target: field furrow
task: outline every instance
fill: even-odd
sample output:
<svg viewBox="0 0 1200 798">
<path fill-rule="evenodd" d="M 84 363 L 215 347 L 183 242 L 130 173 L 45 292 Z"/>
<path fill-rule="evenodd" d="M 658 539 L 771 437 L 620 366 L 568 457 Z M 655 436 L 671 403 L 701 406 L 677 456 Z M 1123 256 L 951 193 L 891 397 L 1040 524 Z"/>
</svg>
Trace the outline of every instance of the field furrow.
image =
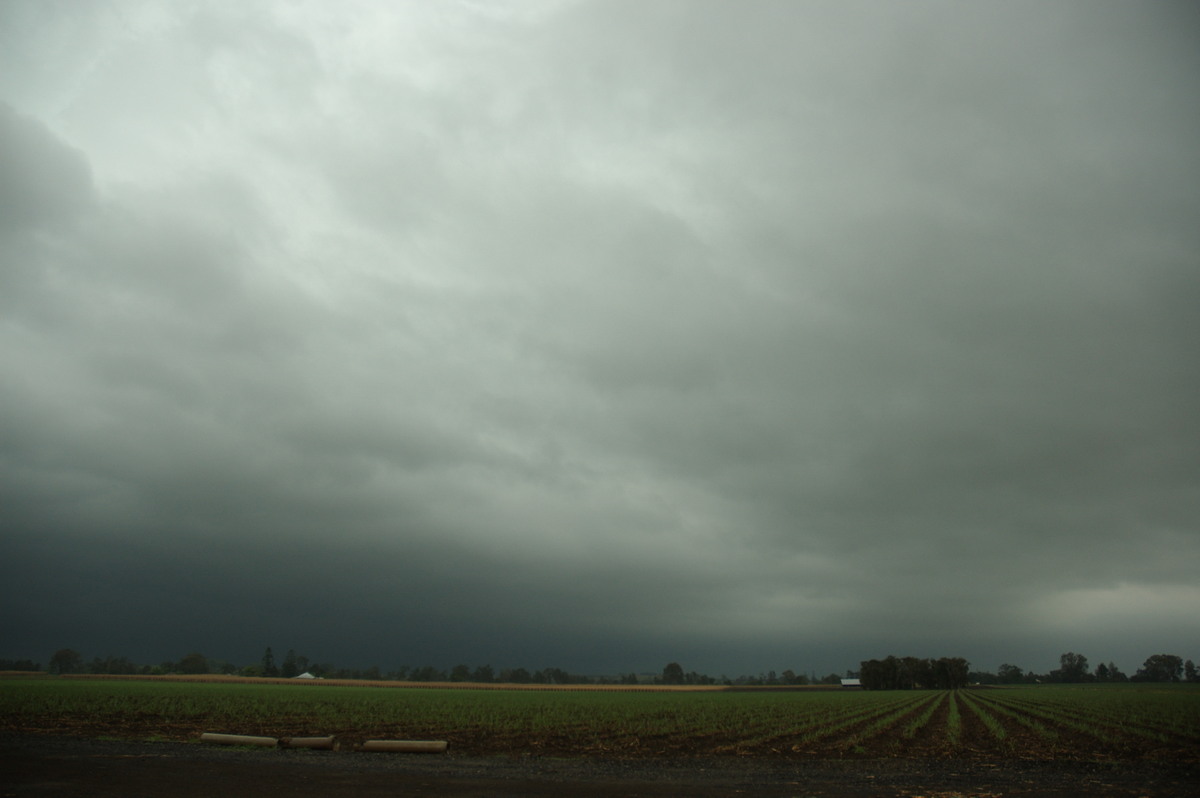
<svg viewBox="0 0 1200 798">
<path fill-rule="evenodd" d="M 161 680 L 0 679 L 0 732 L 194 741 L 206 730 L 277 737 L 335 735 L 348 746 L 367 738 L 445 739 L 456 753 L 637 757 L 669 755 L 699 756 L 870 757 L 940 757 L 1107 760 L 1151 759 L 1193 762 L 1200 758 L 1200 690 L 1193 687 L 1106 689 L 1029 688 L 899 692 L 829 691 L 607 691 L 390 689 L 356 686 L 319 687 L 255 682 L 195 683 Z"/>
<path fill-rule="evenodd" d="M 745 751 L 757 749 L 777 752 L 784 751 L 813 754 L 821 752 L 834 755 L 850 751 L 856 747 L 854 736 L 875 723 L 881 718 L 897 712 L 908 713 L 921 698 L 912 696 L 905 696 L 888 700 L 877 696 L 867 697 L 868 703 L 859 702 L 852 711 L 835 714 L 824 714 L 807 717 L 801 722 L 767 735 L 739 742 L 739 749 Z"/>
</svg>

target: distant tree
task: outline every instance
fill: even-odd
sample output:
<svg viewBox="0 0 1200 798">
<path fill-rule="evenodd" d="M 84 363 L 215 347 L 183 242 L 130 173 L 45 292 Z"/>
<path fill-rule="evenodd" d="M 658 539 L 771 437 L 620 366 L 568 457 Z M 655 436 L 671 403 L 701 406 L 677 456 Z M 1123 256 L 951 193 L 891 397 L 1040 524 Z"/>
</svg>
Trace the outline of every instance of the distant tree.
<svg viewBox="0 0 1200 798">
<path fill-rule="evenodd" d="M 293 649 L 289 649 L 285 657 L 280 671 L 280 675 L 285 678 L 293 678 L 301 672 L 298 666 L 296 654 Z"/>
<path fill-rule="evenodd" d="M 933 660 L 927 658 L 923 659 L 912 657 L 906 657 L 901 661 L 902 669 L 902 682 L 901 686 L 910 689 L 926 689 L 934 687 L 938 678 Z"/>
<path fill-rule="evenodd" d="M 684 683 L 684 672 L 680 664 L 672 661 L 663 668 L 662 677 L 662 683 L 666 685 L 679 685 Z"/>
<path fill-rule="evenodd" d="M 1197 669 L 1194 663 L 1191 659 L 1187 659 L 1184 665 L 1184 677 L 1187 682 L 1194 682 L 1198 681 Z"/>
<path fill-rule="evenodd" d="M 278 677 L 280 673 L 275 661 L 271 647 L 267 646 L 262 659 L 262 673 L 264 677 Z"/>
<path fill-rule="evenodd" d="M 517 668 L 515 669 L 505 669 L 501 671 L 500 678 L 501 682 L 509 684 L 527 684 L 532 682 L 532 676 L 528 670 L 524 668 Z"/>
<path fill-rule="evenodd" d="M 868 660 L 861 663 L 859 677 L 862 687 L 869 690 L 924 689 L 958 689 L 967 685 L 970 679 L 969 663 L 963 658 L 920 659 L 911 657 L 900 658 L 890 655 L 883 660 Z"/>
<path fill-rule="evenodd" d="M 971 671 L 968 678 L 971 684 L 990 685 L 998 684 L 999 680 L 997 675 L 993 673 L 985 671 Z"/>
<path fill-rule="evenodd" d="M 636 673 L 631 672 L 622 676 L 619 683 L 623 685 L 635 685 L 640 684 Z"/>
<path fill-rule="evenodd" d="M 1053 671 L 1051 675 L 1055 681 L 1067 683 L 1078 683 L 1087 681 L 1089 676 L 1087 658 L 1082 655 L 1067 651 L 1060 656 L 1060 669 Z"/>
<path fill-rule="evenodd" d="M 455 682 L 467 682 L 470 676 L 470 668 L 464 664 L 454 665 L 450 672 L 450 681 Z"/>
<path fill-rule="evenodd" d="M 424 682 L 444 680 L 445 676 L 441 671 L 429 665 L 416 668 L 410 673 L 409 678 L 413 681 L 420 681 Z"/>
<path fill-rule="evenodd" d="M 1183 661 L 1179 656 L 1166 654 L 1155 654 L 1147 659 L 1134 677 L 1137 681 L 1162 682 L 1179 682 L 1183 671 Z"/>
<path fill-rule="evenodd" d="M 94 659 L 90 667 L 91 672 L 101 674 L 134 674 L 139 673 L 142 669 L 126 657 L 122 656 L 116 657 L 110 655 L 102 660 L 98 657 Z"/>
<path fill-rule="evenodd" d="M 968 661 L 960 657 L 941 657 L 934 663 L 935 685 L 936 689 L 959 689 L 967 687 L 969 680 L 970 666 Z"/>
<path fill-rule="evenodd" d="M 179 661 L 178 665 L 178 669 L 181 673 L 188 674 L 205 674 L 209 673 L 209 668 L 207 658 L 203 655 L 196 652 L 188 654 Z"/>
<path fill-rule="evenodd" d="M 785 684 L 794 685 L 806 685 L 810 682 L 806 675 L 802 674 L 797 675 L 794 671 L 789 669 L 782 672 L 781 679 Z"/>
<path fill-rule="evenodd" d="M 494 671 L 491 665 L 487 665 L 477 666 L 471 674 L 471 681 L 478 683 L 491 683 L 495 681 Z"/>
<path fill-rule="evenodd" d="M 573 680 L 570 674 L 560 668 L 550 667 L 537 672 L 533 675 L 532 681 L 536 683 L 553 684 L 569 684 L 577 680 Z"/>
<path fill-rule="evenodd" d="M 84 668 L 84 664 L 82 656 L 79 652 L 72 649 L 63 649 L 56 651 L 51 658 L 49 664 L 49 672 L 53 674 L 65 674 L 82 672 Z"/>
<path fill-rule="evenodd" d="M 1107 683 L 1128 681 L 1128 677 L 1112 662 L 1098 664 L 1091 679 L 1097 682 Z"/>
<path fill-rule="evenodd" d="M 999 665 L 997 673 L 998 681 L 1003 684 L 1016 684 L 1021 682 L 1023 677 L 1023 669 L 1017 666 L 1006 663 Z"/>
<path fill-rule="evenodd" d="M 888 690 L 897 689 L 899 675 L 899 661 L 892 655 L 883 660 L 874 659 L 861 662 L 859 671 L 861 684 L 864 689 L 873 690 Z"/>
<path fill-rule="evenodd" d="M 875 659 L 861 662 L 857 675 L 864 689 L 875 690 L 907 690 L 926 686 L 931 683 L 933 678 L 928 661 L 912 657 L 899 658 L 892 654 L 882 660 Z"/>
<path fill-rule="evenodd" d="M 28 659 L 4 659 L 0 661 L 0 671 L 41 671 L 41 665 Z"/>
</svg>

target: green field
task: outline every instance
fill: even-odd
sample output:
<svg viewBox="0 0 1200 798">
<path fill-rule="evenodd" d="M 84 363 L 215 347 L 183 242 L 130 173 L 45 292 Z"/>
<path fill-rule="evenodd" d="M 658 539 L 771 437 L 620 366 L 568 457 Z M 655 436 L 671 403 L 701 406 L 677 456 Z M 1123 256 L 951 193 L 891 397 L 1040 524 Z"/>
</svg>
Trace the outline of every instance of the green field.
<svg viewBox="0 0 1200 798">
<path fill-rule="evenodd" d="M 1200 758 L 1200 689 L 1191 685 L 1050 686 L 949 691 L 881 692 L 845 691 L 733 691 L 659 692 L 421 689 L 320 685 L 45 678 L 0 680 L 0 728 L 9 733 L 57 734 L 193 741 L 204 731 L 275 736 L 337 735 L 340 739 L 393 738 L 448 740 L 455 754 L 651 755 L 833 757 L 948 756 L 1002 758 L 1195 761 Z"/>
</svg>

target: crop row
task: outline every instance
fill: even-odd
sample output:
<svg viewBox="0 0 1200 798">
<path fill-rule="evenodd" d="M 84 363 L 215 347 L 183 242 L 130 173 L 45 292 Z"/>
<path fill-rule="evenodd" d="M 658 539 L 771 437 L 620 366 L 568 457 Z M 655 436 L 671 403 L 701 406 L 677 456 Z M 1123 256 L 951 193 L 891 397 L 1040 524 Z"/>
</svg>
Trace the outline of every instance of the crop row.
<svg viewBox="0 0 1200 798">
<path fill-rule="evenodd" d="M 1130 704 L 1128 693 L 1118 701 L 1098 697 L 1106 694 L 1076 691 L 1071 692 L 1051 691 L 1026 693 L 999 691 L 980 695 L 977 700 L 992 711 L 1015 719 L 1057 748 L 1090 750 L 1098 753 L 1129 752 L 1143 753 L 1158 750 L 1187 749 L 1200 750 L 1200 726 L 1194 701 L 1180 701 L 1181 694 L 1142 692 L 1140 704 Z"/>
<path fill-rule="evenodd" d="M 1200 693 L 1188 688 L 1166 691 L 1148 689 L 1130 690 L 1124 692 L 1054 688 L 1031 688 L 1016 690 L 977 691 L 964 694 L 965 702 L 988 732 L 995 748 L 1028 756 L 1103 759 L 1156 758 L 1196 759 L 1200 746 Z"/>
<path fill-rule="evenodd" d="M 282 737 L 327 734 L 349 737 L 430 737 L 449 740 L 454 751 L 469 753 L 535 751 L 564 754 L 602 753 L 627 757 L 671 753 L 690 755 L 875 756 L 927 756 L 1119 758 L 1194 758 L 1200 747 L 1200 689 L 1104 691 L 1033 688 L 928 692 L 725 692 L 647 693 L 526 691 L 388 690 L 361 687 L 309 690 L 294 685 L 62 680 L 0 680 L 0 729 L 31 733 L 69 733 L 193 740 L 206 730 Z"/>
</svg>

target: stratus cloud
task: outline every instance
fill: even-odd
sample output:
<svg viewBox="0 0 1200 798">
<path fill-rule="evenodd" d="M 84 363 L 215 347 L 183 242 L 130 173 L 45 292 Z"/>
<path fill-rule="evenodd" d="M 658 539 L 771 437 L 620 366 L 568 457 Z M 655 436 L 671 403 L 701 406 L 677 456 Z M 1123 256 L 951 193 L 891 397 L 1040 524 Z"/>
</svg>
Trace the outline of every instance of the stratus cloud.
<svg viewBox="0 0 1200 798">
<path fill-rule="evenodd" d="M 1 296 L 0 363 L 19 378 L 0 387 L 3 481 L 19 488 L 2 511 L 15 543 L 6 582 L 14 601 L 52 585 L 61 601 L 29 612 L 22 633 L 52 649 L 103 625 L 103 611 L 77 622 L 83 596 L 116 614 L 150 604 L 184 649 L 210 635 L 254 656 L 282 629 L 348 660 L 499 659 L 534 667 L 543 655 L 637 669 L 688 654 L 697 669 L 841 668 L 886 652 L 1009 658 L 1058 646 L 1073 623 L 1099 648 L 1119 633 L 1081 608 L 1128 601 L 1122 619 L 1168 617 L 1161 630 L 1189 628 L 1150 594 L 1184 584 L 1194 537 L 1196 284 L 1194 54 L 1168 12 L 1091 6 L 879 9 L 876 5 L 575 4 L 406 7 L 367 3 L 334 13 L 320 5 L 5 7 L 0 89 L 20 111 L 5 111 Z M 245 609 L 243 630 L 218 631 L 172 585 Z M 303 623 L 269 611 L 282 597 L 303 607 Z"/>
</svg>

